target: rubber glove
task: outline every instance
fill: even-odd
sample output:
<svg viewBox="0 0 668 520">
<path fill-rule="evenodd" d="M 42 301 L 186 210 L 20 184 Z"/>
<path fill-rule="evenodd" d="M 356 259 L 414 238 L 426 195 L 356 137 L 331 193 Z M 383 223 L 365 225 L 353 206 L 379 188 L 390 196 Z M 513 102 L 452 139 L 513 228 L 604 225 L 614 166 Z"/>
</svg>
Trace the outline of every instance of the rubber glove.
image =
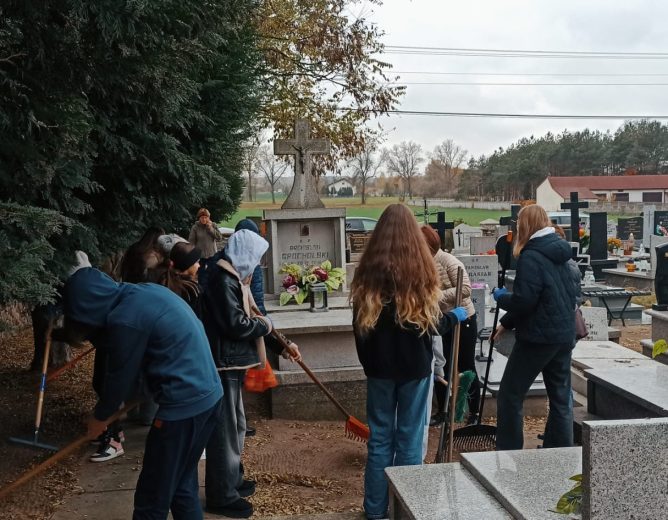
<svg viewBox="0 0 668 520">
<path fill-rule="evenodd" d="M 505 287 L 501 287 L 503 288 L 498 288 L 493 291 L 493 296 L 494 300 L 498 302 L 499 298 L 509 292 Z"/>
<path fill-rule="evenodd" d="M 468 315 L 467 310 L 463 307 L 456 307 L 451 311 L 456 317 L 459 322 L 465 321 L 468 317 Z"/>
</svg>

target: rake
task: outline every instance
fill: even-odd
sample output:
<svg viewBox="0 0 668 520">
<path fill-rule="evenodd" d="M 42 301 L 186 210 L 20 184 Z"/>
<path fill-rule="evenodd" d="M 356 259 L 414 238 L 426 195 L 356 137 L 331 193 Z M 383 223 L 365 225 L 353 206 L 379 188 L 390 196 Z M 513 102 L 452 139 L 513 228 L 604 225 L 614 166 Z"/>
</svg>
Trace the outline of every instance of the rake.
<svg viewBox="0 0 668 520">
<path fill-rule="evenodd" d="M 323 392 L 337 409 L 346 417 L 345 433 L 348 438 L 364 442 L 368 441 L 370 433 L 368 426 L 361 421 L 350 414 L 334 396 L 322 383 L 306 364 L 302 361 L 296 361 L 300 366 L 311 379 Z M 284 334 L 277 330 L 273 329 L 271 334 L 279 343 L 284 349 L 291 350 L 290 344 L 292 343 Z M 260 311 L 254 306 L 253 310 L 256 314 L 261 315 Z"/>
<path fill-rule="evenodd" d="M 485 377 L 482 390 L 482 395 L 476 424 L 467 426 L 457 429 L 454 433 L 454 445 L 460 452 L 487 451 L 496 449 L 496 441 L 497 427 L 493 425 L 486 425 L 482 424 L 483 413 L 489 378 L 495 340 L 494 335 L 498 326 L 499 316 L 499 306 L 497 303 L 495 310 L 493 326 L 489 341 L 490 342 L 486 366 Z M 506 246 L 504 249 L 505 260 L 501 262 L 501 274 L 498 285 L 502 288 L 505 284 L 505 272 L 510 263 L 510 255 L 512 248 L 512 232 L 509 231 L 506 237 Z"/>
<path fill-rule="evenodd" d="M 59 449 L 55 446 L 39 442 L 39 438 L 41 426 L 42 417 L 47 378 L 47 373 L 50 353 L 52 340 L 53 321 L 50 319 L 46 333 L 46 341 L 42 363 L 42 370 L 39 384 L 37 406 L 35 418 L 35 423 L 33 437 L 31 438 L 10 437 L 9 441 L 13 443 L 24 445 L 29 447 L 43 449 L 52 451 L 56 451 Z"/>
</svg>

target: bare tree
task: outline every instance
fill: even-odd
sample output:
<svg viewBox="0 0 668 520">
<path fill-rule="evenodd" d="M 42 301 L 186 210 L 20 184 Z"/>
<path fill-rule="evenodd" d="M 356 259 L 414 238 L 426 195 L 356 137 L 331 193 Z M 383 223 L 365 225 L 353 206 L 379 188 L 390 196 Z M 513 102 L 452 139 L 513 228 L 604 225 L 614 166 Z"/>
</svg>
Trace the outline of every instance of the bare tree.
<svg viewBox="0 0 668 520">
<path fill-rule="evenodd" d="M 260 135 L 257 135 L 246 143 L 243 153 L 243 163 L 245 172 L 248 178 L 246 187 L 247 189 L 248 201 L 253 202 L 253 179 L 257 172 L 258 153 L 260 148 Z"/>
<path fill-rule="evenodd" d="M 356 156 L 348 161 L 348 166 L 350 169 L 354 182 L 359 186 L 361 194 L 361 202 L 363 206 L 366 202 L 366 186 L 369 179 L 375 177 L 383 163 L 383 155 L 376 153 L 375 147 L 369 146 L 364 149 Z"/>
<path fill-rule="evenodd" d="M 411 182 L 412 178 L 419 174 L 419 165 L 423 162 L 422 147 L 418 144 L 412 141 L 408 142 L 404 141 L 399 144 L 394 146 L 390 149 L 386 149 L 383 155 L 383 159 L 389 173 L 397 175 L 404 181 L 409 197 L 412 198 L 412 189 Z"/>
<path fill-rule="evenodd" d="M 258 149 L 257 170 L 264 175 L 270 187 L 272 200 L 272 203 L 275 204 L 275 197 L 276 185 L 286 172 L 289 166 L 287 162 L 278 158 L 273 152 L 273 150 L 267 145 L 263 145 Z"/>
<path fill-rule="evenodd" d="M 432 164 L 435 172 L 438 172 L 439 183 L 442 183 L 442 189 L 445 194 L 452 195 L 456 190 L 460 171 L 460 167 L 464 162 L 468 154 L 467 150 L 458 145 L 451 139 L 447 139 L 435 147 L 432 156 Z"/>
</svg>

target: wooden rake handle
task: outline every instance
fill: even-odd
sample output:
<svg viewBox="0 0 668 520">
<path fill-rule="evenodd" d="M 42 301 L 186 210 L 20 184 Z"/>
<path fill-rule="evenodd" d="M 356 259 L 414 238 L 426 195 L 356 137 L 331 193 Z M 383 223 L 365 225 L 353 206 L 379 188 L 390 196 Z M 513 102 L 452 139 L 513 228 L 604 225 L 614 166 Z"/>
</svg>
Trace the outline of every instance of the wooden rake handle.
<svg viewBox="0 0 668 520">
<path fill-rule="evenodd" d="M 455 326 L 452 337 L 452 344 L 453 354 L 452 358 L 453 362 L 452 371 L 453 376 L 450 387 L 451 395 L 450 401 L 448 437 L 446 456 L 446 462 L 452 462 L 455 418 L 456 411 L 457 395 L 459 383 L 459 371 L 458 366 L 459 348 L 461 328 L 461 322 L 458 321 Z M 463 268 L 458 266 L 456 290 L 455 305 L 457 307 L 461 305 L 463 288 Z"/>
</svg>

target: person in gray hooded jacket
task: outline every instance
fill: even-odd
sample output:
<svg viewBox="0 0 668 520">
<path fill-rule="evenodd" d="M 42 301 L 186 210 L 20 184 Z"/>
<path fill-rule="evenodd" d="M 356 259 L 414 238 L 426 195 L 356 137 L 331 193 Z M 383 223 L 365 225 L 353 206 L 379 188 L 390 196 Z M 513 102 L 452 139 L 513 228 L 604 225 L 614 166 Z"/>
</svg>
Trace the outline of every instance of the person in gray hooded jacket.
<svg viewBox="0 0 668 520">
<path fill-rule="evenodd" d="M 244 498 L 254 494 L 255 481 L 244 479 L 241 463 L 241 454 L 246 431 L 246 422 L 241 391 L 246 370 L 265 363 L 264 340 L 266 336 L 266 345 L 277 353 L 296 360 L 301 359 L 297 345 L 293 343 L 286 353 L 269 335 L 273 328 L 269 318 L 254 312 L 254 302 L 250 286 L 253 271 L 268 248 L 268 243 L 259 235 L 243 228 L 231 235 L 219 260 L 210 269 L 204 291 L 206 329 L 215 362 L 220 375 L 224 390 L 221 419 L 210 438 L 207 448 L 206 473 L 206 508 L 208 512 L 234 518 L 249 518 L 253 511 L 252 505 Z"/>
</svg>

